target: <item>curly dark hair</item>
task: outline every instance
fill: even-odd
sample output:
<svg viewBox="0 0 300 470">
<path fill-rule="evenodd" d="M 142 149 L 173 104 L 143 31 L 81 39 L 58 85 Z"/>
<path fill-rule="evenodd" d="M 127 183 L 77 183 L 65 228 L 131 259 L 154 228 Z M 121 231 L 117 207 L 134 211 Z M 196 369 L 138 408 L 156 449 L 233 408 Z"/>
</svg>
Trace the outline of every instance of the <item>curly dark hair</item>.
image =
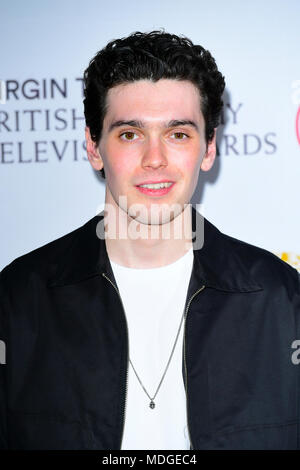
<svg viewBox="0 0 300 470">
<path fill-rule="evenodd" d="M 142 79 L 148 79 L 155 82 L 162 78 L 182 80 L 189 80 L 198 88 L 201 99 L 201 109 L 205 122 L 205 137 L 207 143 L 213 138 L 214 128 L 218 126 L 223 105 L 222 96 L 225 86 L 225 79 L 218 70 L 216 63 L 210 52 L 199 45 L 194 45 L 191 40 L 186 37 L 167 33 L 162 30 L 147 33 L 135 32 L 124 38 L 113 40 L 95 55 L 84 72 L 84 111 L 86 124 L 90 131 L 92 140 L 98 145 L 100 140 L 106 108 L 106 97 L 109 89 L 117 85 Z M 103 178 L 105 178 L 104 168 L 100 171 Z"/>
</svg>

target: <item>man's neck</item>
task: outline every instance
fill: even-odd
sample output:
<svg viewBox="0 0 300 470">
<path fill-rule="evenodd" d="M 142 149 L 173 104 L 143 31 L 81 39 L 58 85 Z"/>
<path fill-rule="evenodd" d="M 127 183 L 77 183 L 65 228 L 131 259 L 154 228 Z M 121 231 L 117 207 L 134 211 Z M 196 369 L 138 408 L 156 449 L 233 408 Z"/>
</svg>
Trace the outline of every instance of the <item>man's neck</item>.
<svg viewBox="0 0 300 470">
<path fill-rule="evenodd" d="M 159 225 L 148 225 L 140 223 L 130 218 L 122 209 L 118 208 L 119 213 L 114 215 L 107 210 L 105 226 L 106 236 L 105 242 L 108 255 L 111 261 L 126 267 L 141 269 L 146 269 L 160 267 L 170 264 L 174 262 L 186 254 L 192 247 L 192 242 L 191 205 L 189 204 L 184 207 L 182 212 L 169 222 Z"/>
</svg>

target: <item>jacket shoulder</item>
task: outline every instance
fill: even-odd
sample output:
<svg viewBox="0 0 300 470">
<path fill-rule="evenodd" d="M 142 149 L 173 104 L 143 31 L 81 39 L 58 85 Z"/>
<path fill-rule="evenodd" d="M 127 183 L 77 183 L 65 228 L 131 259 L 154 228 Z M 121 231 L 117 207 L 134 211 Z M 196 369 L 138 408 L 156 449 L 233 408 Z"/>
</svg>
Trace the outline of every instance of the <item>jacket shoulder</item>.
<svg viewBox="0 0 300 470">
<path fill-rule="evenodd" d="M 285 285 L 293 291 L 299 291 L 300 274 L 297 269 L 293 267 L 273 253 L 265 249 L 239 239 L 233 237 L 227 234 L 220 232 L 220 233 L 229 252 L 233 254 L 234 253 L 239 262 L 244 263 L 249 273 L 249 275 L 265 286 L 273 287 L 273 288 Z"/>
<path fill-rule="evenodd" d="M 0 274 L 3 282 L 13 283 L 15 284 L 19 282 L 21 283 L 33 274 L 38 276 L 46 280 L 55 272 L 65 253 L 71 249 L 73 244 L 82 230 L 82 227 L 89 223 L 89 221 L 79 227 L 35 249 L 16 258 L 3 268 Z"/>
</svg>

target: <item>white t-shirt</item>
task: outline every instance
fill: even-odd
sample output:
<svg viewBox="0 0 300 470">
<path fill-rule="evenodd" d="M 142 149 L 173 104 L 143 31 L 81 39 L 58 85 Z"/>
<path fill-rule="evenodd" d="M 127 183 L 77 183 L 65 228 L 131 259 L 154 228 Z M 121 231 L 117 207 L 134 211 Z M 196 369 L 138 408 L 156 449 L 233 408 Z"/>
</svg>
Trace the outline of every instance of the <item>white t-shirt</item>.
<svg viewBox="0 0 300 470">
<path fill-rule="evenodd" d="M 125 310 L 129 335 L 129 357 L 139 377 L 150 397 L 154 396 L 168 362 L 176 337 L 184 309 L 193 262 L 193 249 L 191 249 L 174 263 L 161 267 L 149 269 L 137 269 L 125 267 L 110 261 Z M 183 319 L 178 339 L 172 358 L 165 376 L 154 400 L 155 406 L 154 410 L 149 407 L 150 400 L 138 380 L 129 361 L 126 409 L 122 449 L 134 450 L 138 449 L 163 450 L 190 449 L 190 445 L 187 426 L 186 403 L 186 397 L 182 373 L 182 360 L 184 325 Z"/>
</svg>

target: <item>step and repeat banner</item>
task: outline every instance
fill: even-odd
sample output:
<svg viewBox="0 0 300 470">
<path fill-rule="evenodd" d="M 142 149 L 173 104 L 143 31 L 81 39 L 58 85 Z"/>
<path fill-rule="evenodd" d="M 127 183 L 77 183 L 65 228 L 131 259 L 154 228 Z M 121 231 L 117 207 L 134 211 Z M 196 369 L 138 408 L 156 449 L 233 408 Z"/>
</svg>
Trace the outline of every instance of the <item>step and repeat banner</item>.
<svg viewBox="0 0 300 470">
<path fill-rule="evenodd" d="M 208 173 L 201 173 L 192 202 L 201 205 L 201 212 L 224 233 L 269 250 L 300 271 L 300 219 L 299 215 L 300 165 L 300 2 L 296 0 L 259 2 L 234 0 L 209 2 L 198 0 L 133 1 L 127 4 L 122 0 L 80 2 L 76 0 L 26 1 L 2 0 L 0 19 L 0 176 L 1 232 L 0 270 L 14 259 L 77 228 L 100 211 L 104 204 L 105 182 L 92 168 L 87 159 L 84 140 L 83 89 L 82 75 L 91 58 L 110 40 L 126 36 L 135 31 L 149 31 L 163 28 L 168 32 L 187 36 L 194 42 L 210 50 L 226 80 L 222 120 L 218 133 L 218 154 L 213 167 Z"/>
</svg>

